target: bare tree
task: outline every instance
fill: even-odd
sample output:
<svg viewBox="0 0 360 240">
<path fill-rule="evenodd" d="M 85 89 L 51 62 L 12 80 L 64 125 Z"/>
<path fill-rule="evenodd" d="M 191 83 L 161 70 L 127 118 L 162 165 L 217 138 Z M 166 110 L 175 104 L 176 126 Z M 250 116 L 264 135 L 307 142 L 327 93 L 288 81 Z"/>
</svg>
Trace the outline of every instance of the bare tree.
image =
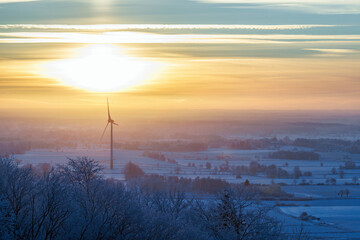
<svg viewBox="0 0 360 240">
<path fill-rule="evenodd" d="M 273 219 L 267 216 L 270 209 L 260 205 L 255 201 L 253 195 L 241 189 L 236 190 L 227 190 L 222 193 L 217 201 L 212 206 L 208 207 L 201 203 L 198 203 L 198 213 L 205 225 L 205 228 L 212 232 L 213 236 L 217 239 L 234 239 L 238 240 L 253 239 L 279 239 L 282 227 L 280 223 Z"/>
<path fill-rule="evenodd" d="M 7 231 L 12 237 L 12 239 L 55 239 L 63 229 L 63 224 L 69 215 L 69 209 L 67 208 L 66 189 L 64 185 L 60 182 L 60 178 L 52 171 L 39 178 L 30 168 L 20 168 L 10 160 L 2 160 L 0 163 L 0 168 L 2 179 L 1 189 L 3 194 L 2 199 L 8 204 L 7 208 L 12 217 L 12 224 L 7 224 Z"/>
<path fill-rule="evenodd" d="M 242 186 L 238 189 L 228 190 L 221 193 L 218 198 L 196 203 L 183 192 L 176 190 L 181 188 L 181 181 L 163 186 L 165 190 L 157 192 L 152 188 L 140 188 L 139 185 L 125 189 L 122 183 L 116 180 L 108 180 L 101 178 L 100 174 L 102 169 L 92 158 L 83 157 L 75 159 L 69 159 L 69 163 L 47 171 L 34 171 L 31 166 L 27 168 L 20 168 L 13 160 L 0 158 L 0 239 L 53 240 L 61 239 L 98 240 L 152 240 L 159 239 L 176 240 L 229 239 L 243 240 L 252 239 L 280 239 L 282 227 L 280 223 L 269 217 L 268 212 L 272 209 L 260 205 L 256 200 L 256 189 L 251 186 Z M 218 186 L 224 188 L 224 184 L 217 185 L 208 180 L 205 186 L 214 189 Z M 205 185 L 199 180 L 199 185 Z"/>
<path fill-rule="evenodd" d="M 344 194 L 344 192 L 345 191 L 341 190 L 338 192 L 338 196 L 340 196 L 342 198 Z"/>
<path fill-rule="evenodd" d="M 8 240 L 13 239 L 13 229 L 15 225 L 15 219 L 9 203 L 3 195 L 0 195 L 0 239 Z"/>
<path fill-rule="evenodd" d="M 358 183 L 359 178 L 356 176 L 355 175 L 352 179 L 353 183 L 356 184 Z"/>
<path fill-rule="evenodd" d="M 145 175 L 144 171 L 137 165 L 131 162 L 128 162 L 125 166 L 123 170 L 125 177 L 126 180 L 131 180 L 129 179 L 140 177 Z"/>
<path fill-rule="evenodd" d="M 345 174 L 343 169 L 340 169 L 339 172 L 339 176 L 341 179 L 345 177 L 344 176 Z"/>
<path fill-rule="evenodd" d="M 154 210 L 163 214 L 168 214 L 176 220 L 180 216 L 181 212 L 185 210 L 187 208 L 192 205 L 192 199 L 189 199 L 189 200 L 185 198 L 185 194 L 184 192 L 173 190 L 175 191 L 165 191 L 145 194 L 145 204 L 148 204 L 150 208 L 154 209 Z"/>
<path fill-rule="evenodd" d="M 64 176 L 74 184 L 79 184 L 85 187 L 89 183 L 93 180 L 100 179 L 101 177 L 100 173 L 101 173 L 103 169 L 95 160 L 88 157 L 78 157 L 74 159 L 72 158 L 68 158 L 69 162 L 65 165 L 60 165 L 58 168 L 60 174 Z"/>
<path fill-rule="evenodd" d="M 294 229 L 292 235 L 290 236 L 289 237 L 290 240 L 311 240 L 311 238 L 309 234 L 305 229 L 303 224 L 302 223 L 299 227 Z"/>
<path fill-rule="evenodd" d="M 33 209 L 31 205 L 32 204 L 36 194 L 35 190 L 34 180 L 31 172 L 31 168 L 20 168 L 10 159 L 2 159 L 0 168 L 2 180 L 1 191 L 4 197 L 9 204 L 12 213 L 14 217 L 14 224 L 8 231 L 10 232 L 14 239 L 19 239 L 28 238 L 30 229 L 33 222 L 31 218 Z"/>
<path fill-rule="evenodd" d="M 42 185 L 40 194 L 36 208 L 38 209 L 38 213 L 35 220 L 36 222 L 34 232 L 37 237 L 40 233 L 43 237 L 43 239 L 47 239 L 51 240 L 54 239 L 62 233 L 63 233 L 63 225 L 70 215 L 70 210 L 67 202 L 69 199 L 67 195 L 67 191 L 66 187 L 59 176 L 54 173 L 54 171 L 45 174 L 42 180 Z"/>
</svg>

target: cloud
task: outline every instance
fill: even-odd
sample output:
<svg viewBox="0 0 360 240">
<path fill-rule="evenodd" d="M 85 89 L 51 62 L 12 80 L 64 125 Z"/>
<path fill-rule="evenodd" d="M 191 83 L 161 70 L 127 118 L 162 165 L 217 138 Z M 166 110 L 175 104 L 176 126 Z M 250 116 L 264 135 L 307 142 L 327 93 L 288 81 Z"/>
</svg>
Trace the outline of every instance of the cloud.
<svg viewBox="0 0 360 240">
<path fill-rule="evenodd" d="M 103 31 L 130 30 L 183 30 L 200 29 L 198 30 L 207 29 L 225 29 L 234 30 L 238 29 L 257 30 L 288 30 L 305 29 L 323 27 L 335 27 L 339 25 L 319 25 L 311 24 L 289 25 L 252 25 L 212 24 L 110 24 L 88 25 L 53 25 L 31 24 L 4 24 L 0 25 L 0 29 L 30 29 L 34 30 L 38 29 L 55 30 L 84 30 Z"/>
<path fill-rule="evenodd" d="M 198 2 L 210 3 L 225 4 L 229 4 L 229 7 L 236 8 L 248 8 L 251 3 L 251 7 L 272 8 L 283 8 L 301 11 L 313 12 L 317 13 L 326 14 L 356 14 L 360 13 L 360 1 L 356 0 L 344 0 L 340 1 L 330 0 L 298 0 L 294 1 L 288 0 L 195 0 Z"/>
<path fill-rule="evenodd" d="M 315 0 L 315 2 L 300 0 L 276 0 L 272 1 L 262 0 L 241 0 L 237 1 L 205 0 L 118 0 L 77 0 L 73 1 L 67 0 L 39 0 L 32 3 L 14 4 L 8 4 L 1 6 L 0 13 L 0 23 L 5 24 L 21 23 L 68 24 L 82 24 L 97 23 L 102 24 L 121 23 L 132 24 L 155 23 L 184 24 L 275 24 L 301 24 L 314 23 L 337 24 L 354 24 L 356 21 L 355 16 L 348 16 L 340 18 L 335 16 L 325 16 L 318 14 L 309 14 L 308 11 L 337 11 L 356 12 L 360 5 L 355 2 L 348 5 L 346 0 L 344 4 L 342 2 L 336 3 L 332 1 L 328 4 L 324 1 Z M 7 2 L 8 0 L 0 0 Z"/>
<path fill-rule="evenodd" d="M 299 3 L 310 4 L 308 3 L 317 4 L 336 4 L 340 2 L 336 0 L 295 0 L 297 1 L 289 0 L 197 0 L 201 2 L 221 3 L 258 3 L 265 4 L 263 3 L 272 4 L 290 4 Z M 344 4 L 355 4 L 360 5 L 359 1 L 357 0 L 342 0 L 341 3 Z"/>
<path fill-rule="evenodd" d="M 326 57 L 338 57 L 343 56 L 347 54 L 352 54 L 359 53 L 360 51 L 353 49 L 337 49 L 333 48 L 333 49 L 313 48 L 307 48 L 303 50 L 317 52 L 311 56 Z"/>
<path fill-rule="evenodd" d="M 0 0 L 0 4 L 10 3 L 25 2 L 30 2 L 37 1 L 39 0 Z"/>
<path fill-rule="evenodd" d="M 340 54 L 355 53 L 359 53 L 359 51 L 352 49 L 323 49 L 317 48 L 319 49 L 311 48 L 307 48 L 309 49 L 305 49 L 303 50 L 314 51 L 325 53 Z"/>
<path fill-rule="evenodd" d="M 60 32 L 13 32 L 9 33 L 0 33 L 0 37 L 5 37 L 0 39 L 0 43 L 115 43 L 162 43 L 166 44 L 175 43 L 236 43 L 259 44 L 269 43 L 276 44 L 282 44 L 285 42 L 266 39 L 260 39 L 238 36 L 231 34 L 159 34 L 135 32 L 107 32 L 99 34 L 97 33 L 82 33 Z"/>
<path fill-rule="evenodd" d="M 164 34 L 140 32 L 130 32 L 126 31 L 114 32 L 89 33 L 75 32 L 44 32 L 6 32 L 0 33 L 0 43 L 162 43 L 166 44 L 175 43 L 220 43 L 224 44 L 228 43 L 241 44 L 239 43 L 250 44 L 288 44 L 303 41 L 349 41 L 360 42 L 360 35 L 301 35 L 279 34 Z"/>
</svg>

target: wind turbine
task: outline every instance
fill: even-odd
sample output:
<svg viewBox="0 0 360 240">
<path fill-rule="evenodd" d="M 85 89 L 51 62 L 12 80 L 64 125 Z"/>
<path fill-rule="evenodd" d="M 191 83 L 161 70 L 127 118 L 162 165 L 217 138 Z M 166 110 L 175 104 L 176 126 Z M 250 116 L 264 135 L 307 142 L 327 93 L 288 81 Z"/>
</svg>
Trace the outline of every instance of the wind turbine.
<svg viewBox="0 0 360 240">
<path fill-rule="evenodd" d="M 110 124 L 111 128 L 110 143 L 110 169 L 113 169 L 113 125 L 117 125 L 118 127 L 118 124 L 114 122 L 114 121 L 111 117 L 110 113 L 108 97 L 107 99 L 107 103 L 108 117 L 108 121 L 106 126 L 103 132 L 101 139 L 102 139 L 104 135 L 109 124 Z"/>
</svg>

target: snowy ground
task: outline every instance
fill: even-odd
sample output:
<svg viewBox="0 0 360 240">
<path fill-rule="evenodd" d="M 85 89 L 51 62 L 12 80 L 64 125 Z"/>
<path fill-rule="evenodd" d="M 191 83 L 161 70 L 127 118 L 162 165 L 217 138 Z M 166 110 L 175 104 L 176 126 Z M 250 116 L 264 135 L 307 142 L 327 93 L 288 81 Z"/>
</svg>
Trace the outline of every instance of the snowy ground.
<svg viewBox="0 0 360 240">
<path fill-rule="evenodd" d="M 282 202 L 282 204 L 295 205 L 293 206 L 284 206 L 276 207 L 271 213 L 271 215 L 276 217 L 285 223 L 289 233 L 291 233 L 299 229 L 299 226 L 303 225 L 304 230 L 311 236 L 311 239 L 360 239 L 360 199 L 334 199 L 330 200 L 326 199 L 327 200 L 299 201 L 292 201 Z M 321 220 L 305 221 L 300 221 L 299 216 L 304 212 Z"/>
<path fill-rule="evenodd" d="M 344 207 L 334 206 L 304 207 L 305 206 L 293 207 L 280 207 L 276 208 L 270 212 L 270 215 L 277 218 L 284 223 L 284 226 L 290 235 L 298 231 L 299 231 L 301 225 L 304 230 L 310 237 L 310 239 L 334 239 L 338 240 L 345 239 L 360 239 L 359 220 L 360 222 L 359 215 L 353 215 L 358 213 L 360 207 L 348 205 Z M 321 219 L 318 221 L 302 221 L 298 218 L 302 212 L 305 212 Z M 352 207 L 356 208 L 355 209 L 353 214 L 351 212 Z M 333 202 L 333 204 L 338 204 L 337 202 Z"/>
<path fill-rule="evenodd" d="M 353 177 L 358 177 L 360 180 L 360 168 L 352 170 L 344 170 L 345 176 L 341 179 L 339 174 L 331 174 L 331 169 L 336 168 L 339 172 L 339 166 L 345 163 L 344 157 L 349 155 L 344 153 L 322 153 L 321 160 L 316 161 L 286 160 L 270 159 L 266 156 L 274 150 L 234 150 L 218 149 L 201 152 L 181 153 L 165 153 L 166 156 L 177 161 L 177 164 L 159 161 L 142 156 L 143 151 L 117 150 L 114 151 L 114 170 L 109 169 L 109 149 L 72 149 L 59 152 L 46 150 L 33 150 L 21 155 L 15 157 L 20 160 L 22 164 L 31 164 L 36 165 L 40 163 L 49 163 L 53 165 L 60 164 L 67 162 L 67 157 L 88 156 L 100 162 L 105 168 L 105 174 L 117 178 L 122 178 L 122 168 L 127 162 L 131 161 L 137 164 L 147 173 L 155 173 L 163 175 L 174 175 L 193 178 L 198 176 L 205 177 L 221 178 L 233 183 L 239 183 L 243 182 L 247 179 L 252 183 L 260 184 L 283 183 L 290 185 L 298 184 L 304 181 L 319 184 L 325 183 L 326 179 L 332 178 L 336 179 L 336 184 L 341 185 L 353 182 Z M 302 172 L 308 171 L 312 172 L 312 177 L 302 177 L 294 182 L 294 179 L 271 179 L 261 175 L 255 176 L 251 176 L 243 175 L 241 179 L 238 179 L 233 175 L 227 172 L 217 172 L 215 176 L 213 169 L 225 164 L 226 159 L 230 166 L 236 166 L 243 165 L 248 166 L 251 161 L 256 161 L 264 165 L 276 165 L 291 173 L 295 166 L 299 166 Z M 351 158 L 360 167 L 360 155 L 350 155 Z M 207 162 L 211 164 L 211 170 L 205 168 Z M 225 159 L 218 160 L 217 156 L 224 156 Z M 195 164 L 195 167 L 189 167 L 188 163 Z"/>
<path fill-rule="evenodd" d="M 344 185 L 345 182 L 351 183 L 354 176 L 360 177 L 360 169 L 344 170 L 345 174 L 343 178 L 338 175 L 330 174 L 332 168 L 337 168 L 344 163 L 345 156 L 349 156 L 360 167 L 360 156 L 343 153 L 323 153 L 320 161 L 304 161 L 267 159 L 268 154 L 274 150 L 234 150 L 218 149 L 193 153 L 164 153 L 169 157 L 177 161 L 177 164 L 159 161 L 142 156 L 143 151 L 115 150 L 114 155 L 114 170 L 109 170 L 109 149 L 71 149 L 59 152 L 46 150 L 33 150 L 21 155 L 14 156 L 24 165 L 29 164 L 36 165 L 42 163 L 49 163 L 54 166 L 58 164 L 63 164 L 67 162 L 67 157 L 88 156 L 100 162 L 105 167 L 104 176 L 123 180 L 122 169 L 129 160 L 138 165 L 148 174 L 153 173 L 162 175 L 194 178 L 198 176 L 203 177 L 221 178 L 234 183 L 241 183 L 248 179 L 253 183 L 269 184 L 273 181 L 277 183 L 285 183 L 289 186 L 283 186 L 283 190 L 302 198 L 312 198 L 312 201 L 305 201 L 279 202 L 297 206 L 278 206 L 270 213 L 285 223 L 290 234 L 303 223 L 306 231 L 312 235 L 311 239 L 360 239 L 360 185 Z M 274 164 L 290 172 L 298 165 L 302 171 L 309 171 L 313 172 L 313 177 L 302 177 L 307 182 L 312 181 L 314 185 L 298 185 L 303 179 L 297 179 L 295 186 L 293 179 L 270 179 L 263 176 L 242 176 L 241 180 L 228 173 L 220 173 L 214 174 L 212 169 L 225 163 L 224 159 L 219 160 L 216 156 L 225 156 L 231 166 L 246 165 L 255 160 L 261 164 L 268 165 Z M 302 212 L 306 212 L 310 215 L 320 218 L 320 221 L 302 221 L 298 218 Z M 319 183 L 325 183 L 326 178 L 336 178 L 337 185 L 315 185 Z M 349 189 L 349 198 L 338 196 L 338 191 Z M 208 161 L 212 166 L 211 170 L 204 168 Z M 188 163 L 195 163 L 196 167 L 188 167 Z M 176 168 L 181 168 L 178 174 Z"/>
</svg>

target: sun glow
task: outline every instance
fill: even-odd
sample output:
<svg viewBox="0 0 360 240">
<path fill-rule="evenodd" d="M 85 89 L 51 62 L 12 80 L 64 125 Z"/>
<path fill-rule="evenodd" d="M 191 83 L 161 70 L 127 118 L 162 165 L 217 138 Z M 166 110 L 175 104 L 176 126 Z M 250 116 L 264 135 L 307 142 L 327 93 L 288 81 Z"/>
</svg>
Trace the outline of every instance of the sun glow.
<svg viewBox="0 0 360 240">
<path fill-rule="evenodd" d="M 70 86 L 96 92 L 112 92 L 124 90 L 152 79 L 159 70 L 162 64 L 159 62 L 149 61 L 142 58 L 126 55 L 124 50 L 114 45 L 109 44 L 103 45 L 97 44 L 85 47 L 79 50 L 74 58 L 64 59 L 46 63 L 44 67 L 44 75 L 54 78 Z"/>
</svg>

